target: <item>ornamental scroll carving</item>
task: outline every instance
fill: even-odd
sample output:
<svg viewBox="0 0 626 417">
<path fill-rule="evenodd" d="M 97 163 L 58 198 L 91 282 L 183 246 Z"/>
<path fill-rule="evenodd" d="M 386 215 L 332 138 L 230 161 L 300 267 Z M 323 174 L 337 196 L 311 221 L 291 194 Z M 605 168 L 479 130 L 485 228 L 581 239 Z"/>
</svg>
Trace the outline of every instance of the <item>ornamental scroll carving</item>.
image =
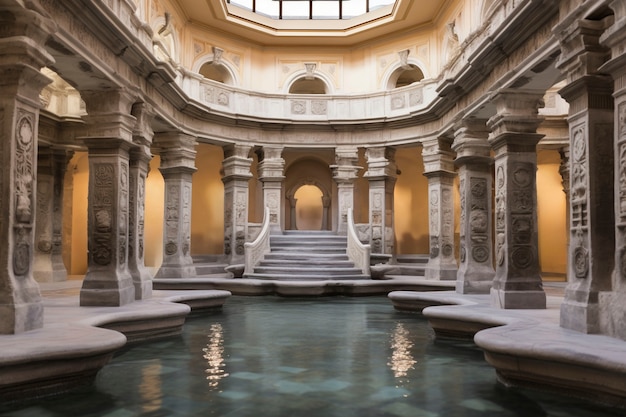
<svg viewBox="0 0 626 417">
<path fill-rule="evenodd" d="M 36 239 L 37 243 L 37 250 L 42 253 L 51 253 L 53 247 L 51 231 L 51 214 L 50 210 L 52 195 L 52 191 L 53 187 L 49 178 L 41 179 L 41 175 L 37 185 L 37 229 L 39 232 Z"/>
<path fill-rule="evenodd" d="M 586 137 L 587 133 L 584 125 L 579 125 L 572 128 L 571 135 L 571 192 L 570 196 L 571 214 L 571 223 L 572 257 L 575 276 L 578 278 L 587 278 L 589 270 L 589 253 L 585 243 L 587 239 L 588 227 L 587 171 L 588 167 L 587 156 Z"/>
<path fill-rule="evenodd" d="M 119 205 L 118 210 L 119 222 L 118 229 L 119 233 L 118 242 L 119 260 L 118 258 L 119 265 L 124 265 L 127 261 L 127 247 L 129 216 L 129 167 L 127 161 L 122 161 L 120 167 Z"/>
<path fill-rule="evenodd" d="M 12 253 L 13 273 L 17 276 L 26 276 L 30 270 L 32 249 L 31 244 L 33 213 L 33 182 L 35 178 L 34 170 L 35 152 L 35 114 L 19 111 L 15 128 L 15 166 L 14 170 L 15 202 L 15 217 L 14 236 L 15 240 Z"/>
<path fill-rule="evenodd" d="M 472 257 L 476 262 L 483 263 L 489 260 L 489 254 L 490 252 L 488 244 L 489 236 L 489 224 L 488 201 L 489 196 L 487 190 L 487 182 L 486 178 L 470 177 L 470 202 L 469 221 L 470 237 L 472 244 Z"/>
<path fill-rule="evenodd" d="M 93 206 L 94 226 L 92 241 L 93 248 L 92 255 L 92 259 L 96 264 L 105 266 L 110 264 L 112 257 L 111 240 L 113 231 L 112 228 L 112 213 L 114 181 L 114 165 L 111 163 L 94 163 L 93 170 L 94 197 L 92 201 Z"/>
<path fill-rule="evenodd" d="M 506 241 L 506 186 L 504 166 L 499 164 L 496 168 L 496 183 L 495 210 L 496 214 L 495 218 L 496 242 L 496 261 L 498 266 L 503 266 L 506 258 L 505 239 Z"/>
<path fill-rule="evenodd" d="M 446 187 L 442 192 L 441 204 L 442 218 L 441 245 L 441 252 L 444 257 L 448 257 L 452 256 L 454 251 L 453 240 L 454 226 L 452 193 L 450 189 Z"/>
<path fill-rule="evenodd" d="M 165 241 L 167 242 L 165 245 L 165 253 L 170 256 L 176 254 L 178 250 L 177 239 L 178 241 L 180 194 L 180 186 L 175 184 L 169 184 L 167 187 L 166 198 L 165 217 L 166 233 Z"/>
<path fill-rule="evenodd" d="M 623 238 L 624 229 L 626 226 L 626 103 L 621 103 L 618 107 L 618 117 L 619 117 L 617 137 L 618 157 L 618 174 L 619 210 L 618 226 L 621 233 L 617 236 Z M 626 277 L 626 248 L 623 241 L 618 241 L 621 246 L 620 253 L 620 260 L 619 271 L 621 275 L 620 278 L 623 279 Z"/>
<path fill-rule="evenodd" d="M 460 262 L 463 263 L 466 261 L 466 232 L 465 234 L 466 226 L 466 198 L 465 179 L 461 178 L 459 181 L 460 203 Z"/>
<path fill-rule="evenodd" d="M 182 226 L 184 234 L 184 239 L 182 243 L 183 245 L 182 250 L 184 256 L 190 253 L 191 235 L 190 237 L 191 229 L 190 225 L 191 221 L 191 187 L 188 183 L 183 186 L 183 203 L 182 207 L 183 215 L 183 222 Z"/>
</svg>

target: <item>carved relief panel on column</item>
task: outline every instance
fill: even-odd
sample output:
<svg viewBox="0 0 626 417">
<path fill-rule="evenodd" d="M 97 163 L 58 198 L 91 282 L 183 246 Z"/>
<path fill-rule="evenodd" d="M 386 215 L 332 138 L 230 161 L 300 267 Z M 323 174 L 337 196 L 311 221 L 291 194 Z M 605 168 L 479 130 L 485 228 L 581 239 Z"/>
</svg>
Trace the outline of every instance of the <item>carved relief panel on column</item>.
<svg viewBox="0 0 626 417">
<path fill-rule="evenodd" d="M 177 244 L 178 236 L 179 214 L 179 203 L 180 189 L 179 185 L 173 184 L 169 184 L 166 189 L 165 226 L 166 224 L 165 237 L 165 253 L 168 255 L 175 255 L 179 249 Z"/>
<path fill-rule="evenodd" d="M 571 212 L 571 238 L 570 236 L 571 258 L 576 278 L 587 278 L 589 269 L 589 252 L 586 246 L 588 229 L 587 210 L 587 187 L 588 183 L 587 176 L 586 133 L 584 124 L 571 127 L 571 137 L 572 144 L 570 164 L 571 162 L 571 192 L 570 196 Z"/>
<path fill-rule="evenodd" d="M 471 231 L 472 251 L 471 255 L 473 260 L 480 263 L 488 262 L 490 255 L 490 249 L 488 243 L 489 237 L 489 227 L 488 198 L 490 198 L 487 188 L 487 180 L 484 178 L 474 177 L 470 177 L 470 198 L 469 224 Z"/>
<path fill-rule="evenodd" d="M 112 229 L 113 186 L 114 170 L 114 165 L 111 163 L 98 163 L 93 165 L 93 180 L 89 180 L 94 184 L 94 198 L 90 200 L 93 207 L 92 211 L 94 219 L 93 241 L 94 248 L 88 248 L 94 262 L 99 265 L 105 266 L 110 264 L 112 259 L 111 247 Z"/>
<path fill-rule="evenodd" d="M 533 190 L 535 186 L 535 164 L 519 162 L 512 165 L 512 175 L 511 180 L 513 185 L 511 207 L 511 234 L 512 242 L 508 242 L 511 249 L 510 258 L 514 267 L 519 270 L 523 270 L 535 265 L 536 255 L 536 248 L 532 245 L 533 241 L 532 236 L 536 227 L 533 223 L 533 211 L 534 205 Z"/>
<path fill-rule="evenodd" d="M 13 271 L 16 276 L 23 276 L 28 274 L 30 269 L 32 247 L 31 249 L 33 219 L 33 183 L 35 176 L 33 163 L 35 156 L 34 134 L 35 130 L 34 123 L 35 115 L 29 112 L 19 110 L 16 124 L 15 147 L 14 183 L 15 187 L 15 215 L 13 257 Z"/>
<path fill-rule="evenodd" d="M 623 102 L 618 105 L 617 141 L 618 159 L 618 205 L 617 227 L 620 232 L 616 238 L 622 238 L 626 232 L 626 102 Z M 626 242 L 622 241 L 617 244 L 620 249 L 619 258 L 620 263 L 618 266 L 621 280 L 626 279 Z"/>
</svg>

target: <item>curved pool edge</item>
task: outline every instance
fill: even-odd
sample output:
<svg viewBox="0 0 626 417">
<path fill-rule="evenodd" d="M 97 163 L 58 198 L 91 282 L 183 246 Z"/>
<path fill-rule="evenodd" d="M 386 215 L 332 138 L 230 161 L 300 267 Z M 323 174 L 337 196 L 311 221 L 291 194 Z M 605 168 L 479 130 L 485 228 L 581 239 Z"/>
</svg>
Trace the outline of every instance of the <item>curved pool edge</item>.
<svg viewBox="0 0 626 417">
<path fill-rule="evenodd" d="M 155 291 L 152 299 L 134 302 L 120 307 L 80 307 L 76 295 L 44 299 L 44 326 L 39 329 L 12 335 L 0 335 L 0 402 L 7 403 L 54 395 L 92 384 L 99 370 L 107 364 L 116 352 L 128 344 L 159 339 L 180 334 L 186 318 L 194 305 L 202 309 L 221 307 L 232 294 L 226 291 Z"/>
<path fill-rule="evenodd" d="M 506 386 L 515 386 L 541 390 L 588 399 L 599 403 L 626 408 L 626 341 L 605 336 L 580 333 L 560 327 L 559 320 L 561 297 L 548 297 L 548 308 L 544 310 L 505 310 L 491 307 L 488 296 L 464 295 L 453 292 L 436 292 L 418 293 L 407 291 L 390 292 L 388 297 L 397 310 L 420 312 L 427 318 L 437 337 L 449 337 L 471 339 L 483 350 L 486 361 L 495 369 L 498 381 Z"/>
</svg>

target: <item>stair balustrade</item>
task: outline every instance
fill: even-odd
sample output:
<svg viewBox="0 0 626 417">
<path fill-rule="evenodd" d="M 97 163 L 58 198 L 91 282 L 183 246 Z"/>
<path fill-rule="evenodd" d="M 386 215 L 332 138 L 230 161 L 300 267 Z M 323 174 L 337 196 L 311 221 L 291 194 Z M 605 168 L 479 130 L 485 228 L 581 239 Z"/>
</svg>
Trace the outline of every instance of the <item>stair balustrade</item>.
<svg viewBox="0 0 626 417">
<path fill-rule="evenodd" d="M 266 254 L 271 251 L 270 242 L 270 211 L 269 207 L 265 207 L 263 222 L 261 230 L 259 234 L 253 242 L 246 242 L 244 245 L 245 252 L 244 253 L 245 264 L 244 271 L 244 276 L 246 276 L 253 273 L 255 267 L 259 264 Z"/>
<path fill-rule="evenodd" d="M 371 248 L 369 244 L 364 244 L 359 240 L 353 218 L 353 209 L 349 207 L 348 214 L 347 249 L 348 258 L 355 264 L 355 267 L 360 269 L 364 275 L 370 275 L 370 260 Z"/>
</svg>

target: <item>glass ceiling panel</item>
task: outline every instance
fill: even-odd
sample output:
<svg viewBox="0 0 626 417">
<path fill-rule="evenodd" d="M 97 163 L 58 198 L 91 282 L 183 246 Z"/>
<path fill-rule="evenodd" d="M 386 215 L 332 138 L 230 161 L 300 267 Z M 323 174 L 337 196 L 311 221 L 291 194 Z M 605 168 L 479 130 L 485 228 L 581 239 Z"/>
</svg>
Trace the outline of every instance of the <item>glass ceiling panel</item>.
<svg viewBox="0 0 626 417">
<path fill-rule="evenodd" d="M 306 20 L 309 19 L 329 20 L 348 19 L 365 14 L 369 12 L 388 5 L 394 4 L 397 0 L 226 0 L 228 3 L 274 19 Z"/>
</svg>

